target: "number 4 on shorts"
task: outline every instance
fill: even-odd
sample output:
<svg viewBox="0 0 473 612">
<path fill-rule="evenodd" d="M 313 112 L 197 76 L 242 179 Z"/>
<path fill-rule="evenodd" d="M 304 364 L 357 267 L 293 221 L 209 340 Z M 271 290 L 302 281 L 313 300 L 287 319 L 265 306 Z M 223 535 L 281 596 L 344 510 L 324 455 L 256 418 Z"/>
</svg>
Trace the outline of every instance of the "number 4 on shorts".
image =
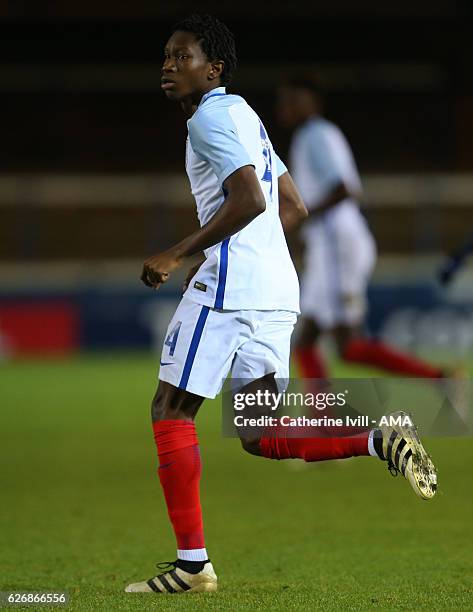
<svg viewBox="0 0 473 612">
<path fill-rule="evenodd" d="M 178 321 L 168 335 L 164 343 L 164 345 L 169 347 L 169 356 L 173 357 L 177 341 L 182 322 Z"/>
</svg>

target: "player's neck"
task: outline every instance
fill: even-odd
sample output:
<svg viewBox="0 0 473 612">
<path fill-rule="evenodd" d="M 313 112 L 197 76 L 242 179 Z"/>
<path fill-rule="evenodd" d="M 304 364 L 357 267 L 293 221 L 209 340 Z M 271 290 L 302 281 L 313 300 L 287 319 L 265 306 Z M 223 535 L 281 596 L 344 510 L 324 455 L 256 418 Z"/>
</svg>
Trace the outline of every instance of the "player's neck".
<svg viewBox="0 0 473 612">
<path fill-rule="evenodd" d="M 310 121 L 320 118 L 320 114 L 316 112 L 309 112 L 301 115 L 297 124 L 297 128 L 309 122 Z"/>
<path fill-rule="evenodd" d="M 186 116 L 186 118 L 190 118 L 196 111 L 203 97 L 215 89 L 223 86 L 219 83 L 212 86 L 205 90 L 191 95 L 182 100 L 181 101 L 181 107 L 183 111 Z"/>
<path fill-rule="evenodd" d="M 197 104 L 194 102 L 192 98 L 185 98 L 187 99 L 181 101 L 181 107 L 186 117 L 186 119 L 189 119 L 194 114 L 198 107 L 198 102 Z"/>
</svg>

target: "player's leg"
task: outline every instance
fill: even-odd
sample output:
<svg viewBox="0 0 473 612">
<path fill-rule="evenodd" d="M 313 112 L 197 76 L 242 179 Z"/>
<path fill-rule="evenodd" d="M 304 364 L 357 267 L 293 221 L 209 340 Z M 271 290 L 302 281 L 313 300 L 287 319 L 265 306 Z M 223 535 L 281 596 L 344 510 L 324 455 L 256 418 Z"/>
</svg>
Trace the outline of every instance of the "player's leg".
<svg viewBox="0 0 473 612">
<path fill-rule="evenodd" d="M 328 371 L 325 360 L 317 344 L 320 338 L 322 331 L 316 321 L 310 316 L 302 316 L 298 323 L 293 353 L 300 373 L 304 379 L 324 379 L 328 377 Z"/>
<path fill-rule="evenodd" d="M 325 265 L 327 247 L 322 225 L 319 221 L 305 229 L 306 245 L 304 256 L 304 267 L 300 282 L 300 304 L 302 315 L 297 324 L 293 339 L 293 354 L 301 377 L 305 380 L 326 379 L 328 375 L 328 369 L 323 355 L 318 345 L 321 336 L 327 326 L 331 324 L 330 278 Z M 312 391 L 308 385 L 306 391 Z"/>
<path fill-rule="evenodd" d="M 397 349 L 379 340 L 364 336 L 358 332 L 358 328 L 351 328 L 340 324 L 332 331 L 336 340 L 339 354 L 342 359 L 348 362 L 375 367 L 385 371 L 415 377 L 432 378 L 432 379 L 444 377 L 444 371 L 441 367 L 433 365 L 412 355 Z"/>
<path fill-rule="evenodd" d="M 261 430 L 240 429 L 239 433 L 243 449 L 254 455 L 278 460 L 299 458 L 311 462 L 360 456 L 372 456 L 387 462 L 390 471 L 401 472 L 410 483 L 417 495 L 426 500 L 434 496 L 436 489 L 436 474 L 434 466 L 419 440 L 415 426 L 404 421 L 400 424 L 388 424 L 382 427 L 347 437 L 320 437 L 320 429 L 311 427 L 290 427 L 277 421 L 275 425 Z M 283 316 L 279 313 L 267 313 L 266 319 L 252 339 L 242 345 L 237 352 L 232 372 L 234 378 L 239 378 L 241 372 L 253 374 L 254 380 L 238 392 L 253 393 L 259 390 L 264 398 L 264 392 L 276 393 L 285 388 L 284 382 L 289 378 L 289 348 L 292 329 L 289 315 Z M 269 413 L 270 405 L 259 409 L 260 413 Z M 407 416 L 402 412 L 391 416 Z"/>
<path fill-rule="evenodd" d="M 158 474 L 164 494 L 170 519 L 176 536 L 177 546 L 177 558 L 182 561 L 203 562 L 207 560 L 207 553 L 205 547 L 199 489 L 200 485 L 201 465 L 199 447 L 194 419 L 205 398 L 175 387 L 167 382 L 160 381 L 152 403 L 152 422 L 159 463 Z"/>
<path fill-rule="evenodd" d="M 385 371 L 414 377 L 433 378 L 441 378 L 445 375 L 443 369 L 393 347 L 382 341 L 366 336 L 362 331 L 363 323 L 366 312 L 365 303 L 365 295 L 367 283 L 367 280 L 360 279 L 359 285 L 352 293 L 344 295 L 342 299 L 344 303 L 343 316 L 331 330 L 337 349 L 339 357 L 346 362 L 375 367 Z"/>
<path fill-rule="evenodd" d="M 406 478 L 417 495 L 424 500 L 430 499 L 435 495 L 437 488 L 437 474 L 434 464 L 422 445 L 412 418 L 404 412 L 395 412 L 383 418 L 387 422 L 379 428 L 347 437 L 319 437 L 320 429 L 308 427 L 304 428 L 283 426 L 279 424 L 267 428 L 260 434 L 244 432 L 241 436 L 242 447 L 251 454 L 277 460 L 288 459 L 302 459 L 307 462 L 313 462 L 361 456 L 371 456 L 386 462 L 390 473 L 395 476 L 400 473 Z M 278 388 L 272 376 L 267 376 L 249 385 L 245 390 L 253 393 L 257 389 L 275 392 Z"/>
<path fill-rule="evenodd" d="M 333 239 L 331 244 L 336 262 L 336 292 L 334 296 L 335 311 L 334 324 L 332 330 L 340 357 L 347 362 L 373 366 L 391 372 L 415 377 L 440 378 L 443 374 L 442 369 L 396 349 L 378 340 L 367 337 L 361 332 L 366 315 L 367 307 L 366 293 L 369 280 L 376 261 L 376 248 L 374 240 L 362 216 L 354 211 L 347 211 L 347 213 L 339 216 L 331 228 Z"/>
<path fill-rule="evenodd" d="M 146 581 L 129 585 L 126 592 L 146 592 L 171 593 L 192 591 L 197 592 L 216 590 L 217 580 L 205 547 L 200 499 L 200 486 L 201 466 L 199 446 L 194 423 L 194 419 L 205 398 L 174 386 L 164 381 L 160 381 L 151 406 L 153 429 L 157 448 L 159 463 L 158 473 L 166 502 L 169 517 L 173 527 L 177 543 L 177 560 L 168 567 L 162 567 L 165 571 Z"/>
<path fill-rule="evenodd" d="M 160 381 L 152 403 L 152 421 L 159 462 L 158 474 L 163 490 L 169 515 L 177 540 L 177 560 L 169 570 L 147 581 L 129 585 L 126 590 L 132 592 L 183 592 L 216 590 L 217 580 L 205 547 L 199 489 L 201 472 L 201 462 L 194 418 L 205 398 L 214 398 L 220 390 L 222 382 L 230 367 L 236 347 L 232 345 L 231 314 L 216 311 L 183 298 L 177 309 L 169 326 L 161 357 Z M 226 342 L 216 346 L 222 336 Z"/>
<path fill-rule="evenodd" d="M 313 462 L 361 456 L 371 456 L 386 462 L 390 473 L 395 476 L 400 473 L 406 478 L 417 495 L 426 501 L 435 495 L 437 488 L 437 473 L 433 463 L 423 446 L 411 417 L 403 412 L 396 412 L 384 417 L 386 424 L 370 431 L 347 437 L 319 437 L 319 428 L 306 427 L 303 431 L 299 428 L 276 425 L 266 429 L 261 435 L 250 434 L 242 435 L 241 439 L 242 447 L 251 454 L 277 460 L 288 459 L 302 459 L 307 462 Z M 256 382 L 256 388 L 274 391 L 278 386 L 268 377 Z"/>
<path fill-rule="evenodd" d="M 276 311 L 257 314 L 256 331 L 250 339 L 238 348 L 232 368 L 232 378 L 239 380 L 251 380 L 243 388 L 239 389 L 239 393 L 256 395 L 259 390 L 259 397 L 265 397 L 265 391 L 269 392 L 268 397 L 285 389 L 289 378 L 289 366 L 290 340 L 296 318 L 293 313 Z M 301 458 L 308 462 L 344 458 L 360 455 L 369 455 L 368 432 L 348 438 L 335 438 L 323 437 L 319 428 L 303 428 L 277 425 L 264 430 L 253 428 L 240 428 L 238 432 L 244 449 L 252 454 L 274 459 Z M 256 417 L 271 413 L 271 400 L 269 406 L 252 406 L 249 416 Z"/>
<path fill-rule="evenodd" d="M 312 462 L 347 458 L 355 456 L 369 455 L 369 432 L 358 434 L 348 437 L 325 437 L 320 428 L 312 427 L 291 427 L 277 423 L 272 426 L 263 429 L 251 427 L 238 429 L 241 443 L 244 450 L 251 454 L 272 459 L 302 459 L 307 462 Z M 277 394 L 280 389 L 277 384 L 273 373 L 252 382 L 239 390 L 239 394 L 255 396 L 259 391 L 262 398 L 267 390 L 270 395 Z M 271 406 L 252 407 L 250 412 L 246 408 L 245 415 L 254 418 L 264 415 L 271 415 Z"/>
</svg>

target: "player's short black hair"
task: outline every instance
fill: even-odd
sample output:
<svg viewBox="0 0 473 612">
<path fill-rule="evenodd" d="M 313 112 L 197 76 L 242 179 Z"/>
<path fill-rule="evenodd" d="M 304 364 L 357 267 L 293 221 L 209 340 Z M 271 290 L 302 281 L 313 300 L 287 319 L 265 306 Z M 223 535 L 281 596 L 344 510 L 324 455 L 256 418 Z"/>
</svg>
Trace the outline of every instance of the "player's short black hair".
<svg viewBox="0 0 473 612">
<path fill-rule="evenodd" d="M 283 80 L 283 85 L 290 88 L 307 90 L 308 91 L 318 98 L 323 99 L 325 94 L 324 89 L 319 77 L 317 75 L 310 73 L 302 73 L 298 74 L 289 75 Z"/>
<path fill-rule="evenodd" d="M 234 37 L 232 33 L 224 23 L 214 16 L 206 14 L 192 14 L 174 25 L 172 31 L 185 31 L 194 34 L 202 49 L 209 61 L 220 60 L 224 62 L 224 68 L 220 78 L 223 85 L 228 84 L 231 80 L 237 64 L 237 60 Z"/>
</svg>

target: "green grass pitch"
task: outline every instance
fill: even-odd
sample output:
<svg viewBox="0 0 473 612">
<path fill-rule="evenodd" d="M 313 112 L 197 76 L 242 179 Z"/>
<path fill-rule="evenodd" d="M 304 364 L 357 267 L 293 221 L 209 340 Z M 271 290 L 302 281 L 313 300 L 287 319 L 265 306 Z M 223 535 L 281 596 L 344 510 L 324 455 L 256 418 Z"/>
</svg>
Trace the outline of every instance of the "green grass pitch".
<svg viewBox="0 0 473 612">
<path fill-rule="evenodd" d="M 219 592 L 209 595 L 165 596 L 123 593 L 126 583 L 154 576 L 154 562 L 175 559 L 175 546 L 156 473 L 156 454 L 149 424 L 149 404 L 156 382 L 156 360 L 150 356 L 126 355 L 113 357 L 87 356 L 64 362 L 20 362 L 0 365 L 1 443 L 1 493 L 0 590 L 70 591 L 70 610 L 417 610 L 473 610 L 473 451 L 471 438 L 435 439 L 426 444 L 439 467 L 440 491 L 432 502 L 419 501 L 403 478 L 392 478 L 382 463 L 369 458 L 312 464 L 296 470 L 293 461 L 270 461 L 245 454 L 236 440 L 222 438 L 219 400 L 204 403 L 197 421 L 203 460 L 202 496 L 207 546 L 219 578 Z M 354 376 L 367 371 L 335 368 L 339 376 Z"/>
</svg>

